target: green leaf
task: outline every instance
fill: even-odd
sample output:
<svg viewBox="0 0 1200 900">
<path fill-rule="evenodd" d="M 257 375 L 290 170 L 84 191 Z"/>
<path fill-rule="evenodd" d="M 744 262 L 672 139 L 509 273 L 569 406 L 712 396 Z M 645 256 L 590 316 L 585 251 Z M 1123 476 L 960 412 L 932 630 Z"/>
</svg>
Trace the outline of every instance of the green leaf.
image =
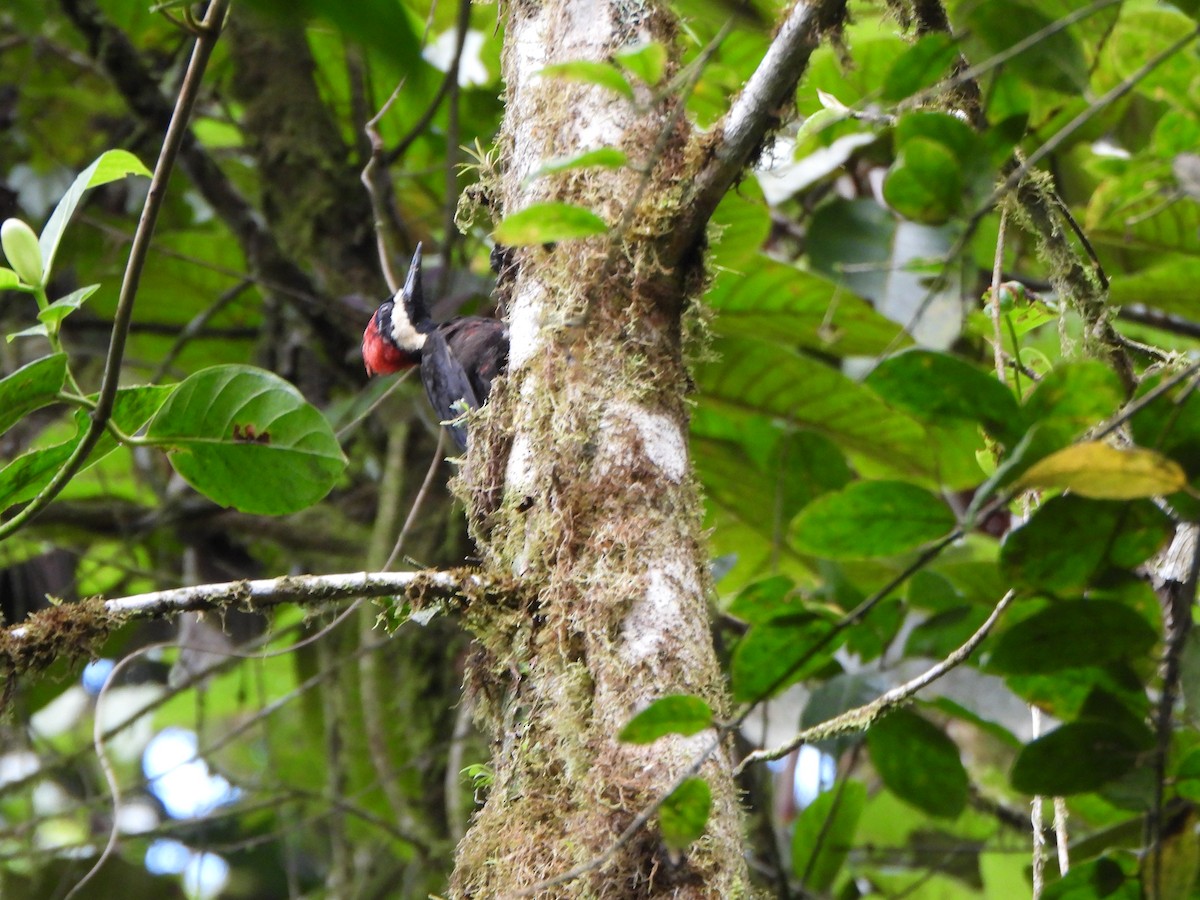
<svg viewBox="0 0 1200 900">
<path fill-rule="evenodd" d="M 57 332 L 63 320 L 71 313 L 81 307 L 84 302 L 100 288 L 101 284 L 94 284 L 75 290 L 66 296 L 55 301 L 39 312 L 38 318 L 52 334 Z"/>
<path fill-rule="evenodd" d="M 0 381 L 0 434 L 6 431 L 29 413 L 56 401 L 66 379 L 67 357 L 62 353 L 57 353 L 26 364 Z"/>
<path fill-rule="evenodd" d="M 49 278 L 58 247 L 69 220 L 88 189 L 110 183 L 130 175 L 150 176 L 150 171 L 132 154 L 124 150 L 111 150 L 104 153 L 82 172 L 76 178 L 59 202 L 39 237 L 39 242 L 46 278 Z"/>
<path fill-rule="evenodd" d="M 778 616 L 793 615 L 805 612 L 803 600 L 795 590 L 795 581 L 784 576 L 776 576 L 750 584 L 742 590 L 729 606 L 727 610 L 728 614 L 750 624 L 760 624 Z"/>
<path fill-rule="evenodd" d="M 1101 665 L 1115 659 L 1139 659 L 1153 647 L 1157 640 L 1157 633 L 1144 618 L 1128 606 L 1116 601 L 1090 599 L 1058 601 L 1007 629 L 998 639 L 987 663 L 988 670 L 1004 674 L 1040 674 L 1078 666 Z"/>
<path fill-rule="evenodd" d="M 245 366 L 230 365 L 207 368 L 185 379 L 151 421 L 146 438 L 167 448 L 173 468 L 194 488 L 216 502 L 249 513 L 280 515 L 306 508 L 326 495 L 345 469 L 346 460 L 326 419 L 291 385 L 268 371 Z"/>
<path fill-rule="evenodd" d="M 605 233 L 608 227 L 599 216 L 585 208 L 564 203 L 539 203 L 506 217 L 497 226 L 494 232 L 495 240 L 507 246 L 522 246 L 551 243 Z"/>
<path fill-rule="evenodd" d="M 593 61 L 580 60 L 546 66 L 541 71 L 542 76 L 552 76 L 597 85 L 632 100 L 634 96 L 632 87 L 618 68 L 614 64 Z"/>
<path fill-rule="evenodd" d="M 1045 35 L 1004 64 L 1028 83 L 1039 89 L 1049 89 L 1068 94 L 1079 94 L 1088 87 L 1088 63 L 1081 48 L 1070 29 L 1063 29 Z M 1037 4 L 1020 0 L 998 3 L 988 0 L 976 0 L 959 5 L 973 40 L 983 43 L 984 53 L 976 53 L 973 62 L 982 62 L 987 54 L 999 54 L 1009 49 L 1025 38 L 1050 26 L 1053 20 L 1042 11 Z"/>
<path fill-rule="evenodd" d="M 1200 282 L 1200 258 L 1178 254 L 1170 254 L 1149 266 L 1131 272 L 1115 273 L 1110 282 L 1110 298 L 1113 305 L 1145 304 L 1166 312 L 1185 317 L 1195 317 L 1198 313 L 1195 295 L 1189 288 Z M 1155 194 L 1155 203 L 1162 203 Z"/>
<path fill-rule="evenodd" d="M 911 343 L 906 335 L 897 340 L 898 326 L 873 310 L 870 304 L 823 277 L 756 253 L 743 271 L 720 271 L 705 296 L 705 302 L 717 312 L 714 328 L 721 335 L 762 339 L 792 347 L 799 346 L 838 356 L 873 355 Z"/>
<path fill-rule="evenodd" d="M 5 267 L 0 267 L 0 291 L 8 290 L 17 288 L 22 283 L 19 277 L 12 269 Z"/>
<path fill-rule="evenodd" d="M 794 524 L 794 536 L 800 550 L 833 559 L 861 559 L 894 555 L 912 549 L 949 533 L 956 525 L 955 515 L 942 499 L 915 485 L 899 481 L 858 481 L 838 492 L 824 495 L 815 500 L 801 512 Z"/>
<path fill-rule="evenodd" d="M 711 790 L 703 778 L 689 778 L 682 782 L 665 800 L 659 810 L 659 824 L 664 844 L 675 850 L 682 850 L 704 834 L 712 804 Z"/>
<path fill-rule="evenodd" d="M 711 218 L 709 231 L 710 245 L 707 261 L 719 281 L 728 269 L 752 278 L 762 266 L 772 264 L 761 252 L 771 228 L 771 215 L 761 188 L 755 180 L 751 179 L 742 183 L 737 191 L 727 191 Z M 715 281 L 704 301 L 712 304 L 711 294 L 716 285 Z"/>
<path fill-rule="evenodd" d="M 904 472 L 925 473 L 931 469 L 926 432 L 913 419 L 888 407 L 874 392 L 835 369 L 783 347 L 756 340 L 727 338 L 713 343 L 720 360 L 701 363 L 696 376 L 702 392 L 702 403 L 727 415 L 745 414 L 770 417 L 826 436 L 839 446 L 866 455 Z"/>
<path fill-rule="evenodd" d="M 618 736 L 619 740 L 630 743 L 648 744 L 668 734 L 692 735 L 712 726 L 713 714 L 711 707 L 702 699 L 688 695 L 671 695 L 656 700 L 630 720 Z"/>
<path fill-rule="evenodd" d="M 1026 745 L 1015 760 L 1009 779 L 1014 789 L 1027 794 L 1050 796 L 1066 796 L 1095 790 L 1127 773 L 1137 765 L 1142 743 L 1109 722 L 1081 721 L 1066 724 Z"/>
<path fill-rule="evenodd" d="M 802 812 L 795 822 L 792 838 L 792 872 L 803 888 L 819 894 L 825 894 L 831 889 L 849 854 L 867 799 L 866 785 L 858 781 L 842 781 L 833 789 L 822 793 Z"/>
<path fill-rule="evenodd" d="M 1143 900 L 1144 895 L 1138 880 L 1132 873 L 1127 874 L 1117 860 L 1106 856 L 1079 864 L 1072 863 L 1070 870 L 1060 879 L 1047 884 L 1041 896 L 1044 900 Z M 1133 866 L 1132 854 L 1121 853 L 1126 866 Z"/>
<path fill-rule="evenodd" d="M 934 32 L 923 36 L 892 64 L 883 86 L 882 97 L 886 102 L 897 102 L 937 83 L 947 75 L 950 67 L 958 57 L 959 51 L 957 44 L 949 34 Z"/>
<path fill-rule="evenodd" d="M 656 85 L 662 80 L 668 59 L 668 50 L 661 42 L 651 41 L 620 51 L 615 57 L 619 64 L 650 86 Z"/>
<path fill-rule="evenodd" d="M 30 326 L 17 332 L 10 333 L 6 335 L 6 342 L 10 343 L 18 338 L 29 337 L 48 337 L 48 330 L 44 324 L 38 323 L 38 324 Z"/>
<path fill-rule="evenodd" d="M 986 162 L 981 153 L 982 145 L 979 135 L 961 119 L 948 113 L 925 109 L 907 112 L 898 121 L 895 128 L 895 138 L 898 148 L 904 151 L 913 141 L 931 141 L 950 151 L 959 165 L 964 169 L 974 164 Z"/>
<path fill-rule="evenodd" d="M 1123 500 L 1166 495 L 1182 489 L 1187 485 L 1187 476 L 1179 464 L 1155 451 L 1137 447 L 1117 448 L 1103 442 L 1085 442 L 1067 447 L 1041 460 L 1026 471 L 1016 484 L 1021 488 L 1058 489 L 1069 490 L 1082 497 L 1101 499 Z"/>
<path fill-rule="evenodd" d="M 1011 391 L 994 377 L 958 357 L 927 350 L 915 349 L 884 359 L 867 377 L 866 384 L 890 404 L 926 420 L 966 420 L 981 423 L 992 435 L 1008 444 L 1016 444 L 1024 430 L 1024 417 Z"/>
<path fill-rule="evenodd" d="M 0 509 L 30 500 L 48 484 L 80 443 L 89 425 L 90 417 L 86 410 L 78 410 L 74 417 L 76 432 L 72 438 L 59 444 L 29 451 L 16 458 L 0 471 Z M 111 421 L 124 433 L 133 434 L 139 430 L 173 391 L 175 387 L 163 386 L 138 386 L 118 390 L 114 403 Z M 102 433 L 83 468 L 90 468 L 118 447 L 116 440 L 107 431 Z"/>
<path fill-rule="evenodd" d="M 911 710 L 900 708 L 873 724 L 866 734 L 872 763 L 887 788 L 902 799 L 931 815 L 949 818 L 957 817 L 967 805 L 968 779 L 956 744 L 939 728 Z"/>
<path fill-rule="evenodd" d="M 1007 535 L 1001 548 L 1000 564 L 1005 576 L 1026 587 L 1056 592 L 1082 589 L 1109 564 L 1130 569 L 1151 556 L 1170 539 L 1173 529 L 1170 519 L 1150 501 L 1144 500 L 1126 503 L 1089 499 L 1072 494 L 1052 498 L 1041 506 L 1027 522 Z"/>
<path fill-rule="evenodd" d="M 953 153 L 941 143 L 917 137 L 905 144 L 884 179 L 883 196 L 890 206 L 908 219 L 925 224 L 937 225 L 944 223 L 961 208 L 964 185 L 964 177 L 958 162 Z"/>
<path fill-rule="evenodd" d="M 539 177 L 575 169 L 595 167 L 608 168 L 619 168 L 627 164 L 628 159 L 625 153 L 613 147 L 602 147 L 566 157 L 558 157 L 548 160 L 527 178 L 529 182 Z"/>
<path fill-rule="evenodd" d="M 410 61 L 420 61 L 423 47 L 421 39 L 404 7 L 393 0 L 356 0 L 352 3 L 332 2 L 325 0 L 249 0 L 248 6 L 271 16 L 289 28 L 307 19 L 319 19 L 330 23 L 347 37 L 379 51 L 385 59 L 403 61 L 411 67 Z M 410 87 L 417 87 L 410 78 Z M 405 68 L 405 72 L 412 72 L 412 68 Z"/>
<path fill-rule="evenodd" d="M 832 626 L 827 620 L 812 614 L 799 614 L 791 617 L 778 617 L 752 627 L 739 642 L 734 652 L 730 670 L 734 699 L 740 702 L 759 702 L 784 687 L 825 668 L 841 641 L 841 637 L 830 639 Z"/>
</svg>

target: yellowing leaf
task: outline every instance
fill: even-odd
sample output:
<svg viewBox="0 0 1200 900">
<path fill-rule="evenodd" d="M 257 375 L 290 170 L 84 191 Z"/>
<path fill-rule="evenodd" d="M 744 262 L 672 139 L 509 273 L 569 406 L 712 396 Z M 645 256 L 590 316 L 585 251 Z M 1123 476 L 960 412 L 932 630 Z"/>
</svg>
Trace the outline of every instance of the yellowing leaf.
<svg viewBox="0 0 1200 900">
<path fill-rule="evenodd" d="M 1119 449 L 1101 442 L 1089 442 L 1070 446 L 1043 459 L 1029 469 L 1017 484 L 1022 488 L 1054 488 L 1069 489 L 1080 496 L 1098 499 L 1126 500 L 1168 494 L 1183 489 L 1187 483 L 1186 474 L 1177 463 L 1155 451 L 1142 448 Z"/>
</svg>

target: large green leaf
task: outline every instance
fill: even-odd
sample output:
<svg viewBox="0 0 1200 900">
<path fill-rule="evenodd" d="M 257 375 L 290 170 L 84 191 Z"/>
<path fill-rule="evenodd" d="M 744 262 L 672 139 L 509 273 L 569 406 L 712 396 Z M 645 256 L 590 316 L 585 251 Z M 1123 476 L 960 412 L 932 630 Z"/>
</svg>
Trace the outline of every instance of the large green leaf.
<svg viewBox="0 0 1200 900">
<path fill-rule="evenodd" d="M 951 65 L 957 60 L 960 50 L 952 37 L 944 33 L 935 32 L 925 34 L 894 63 L 889 71 L 883 87 L 883 99 L 890 102 L 899 101 L 920 90 L 931 87 L 948 74 Z"/>
<path fill-rule="evenodd" d="M 793 826 L 792 845 L 792 872 L 804 888 L 824 894 L 832 887 L 850 851 L 867 799 L 867 788 L 861 781 L 842 781 L 832 789 L 821 793 L 800 815 Z"/>
<path fill-rule="evenodd" d="M 732 570 L 721 583 L 723 588 L 735 588 L 749 580 L 771 573 L 780 573 L 810 584 L 813 575 L 807 561 L 798 555 L 787 536 L 792 517 L 813 495 L 805 489 L 818 490 L 817 478 L 835 479 L 837 470 L 816 469 L 813 483 L 807 483 L 800 477 L 793 478 L 789 467 L 766 460 L 761 464 L 749 458 L 741 445 L 730 441 L 693 437 L 691 449 L 696 471 L 705 489 L 706 503 L 706 526 L 713 530 L 711 545 L 715 553 L 737 558 Z M 804 471 L 802 465 L 795 465 L 797 473 Z"/>
<path fill-rule="evenodd" d="M 1037 4 L 1016 0 L 998 3 L 993 0 L 965 0 L 956 5 L 956 21 L 971 33 L 969 45 L 974 52 L 974 62 L 984 62 L 988 56 L 1004 52 L 1032 34 L 1047 28 L 1054 21 Z M 1020 75 L 1024 80 L 1040 89 L 1052 89 L 1062 93 L 1082 92 L 1088 85 L 1088 65 L 1080 45 L 1069 28 L 1046 34 L 1007 62 L 1006 66 Z"/>
<path fill-rule="evenodd" d="M 817 498 L 802 511 L 795 522 L 794 535 L 798 547 L 803 551 L 832 559 L 860 559 L 894 555 L 920 546 L 950 532 L 956 524 L 955 516 L 944 500 L 910 483 L 897 481 L 859 481 L 851 484 L 840 491 Z"/>
<path fill-rule="evenodd" d="M 739 413 L 771 417 L 823 434 L 845 449 L 851 450 L 903 471 L 922 474 L 933 470 L 923 429 L 909 417 L 888 407 L 874 392 L 832 368 L 800 354 L 762 341 L 728 338 L 715 343 L 720 360 L 703 363 L 697 373 L 703 403 L 731 414 Z"/>
<path fill-rule="evenodd" d="M 1007 577 L 1026 587 L 1054 592 L 1082 589 L 1108 566 L 1132 569 L 1166 545 L 1173 532 L 1172 523 L 1165 513 L 1148 500 L 1123 502 L 1087 499 L 1073 494 L 1051 498 L 1023 525 L 1007 534 L 1001 549 L 1000 564 Z"/>
<path fill-rule="evenodd" d="M 883 195 L 890 207 L 911 220 L 932 225 L 943 224 L 961 209 L 965 180 L 957 160 L 952 152 L 941 143 L 926 139 L 916 138 L 907 142 L 888 171 L 883 184 Z"/>
<path fill-rule="evenodd" d="M 831 639 L 832 625 L 827 619 L 813 614 L 800 614 L 793 616 L 778 617 L 752 627 L 739 642 L 733 656 L 730 673 L 734 697 L 737 701 L 756 702 L 765 699 L 781 689 L 824 668 L 829 663 L 845 634 Z"/>
<path fill-rule="evenodd" d="M 869 303 L 822 277 L 760 255 L 746 264 L 746 271 L 721 271 L 704 299 L 718 313 L 714 330 L 723 335 L 761 339 L 836 355 L 873 355 L 911 342 L 906 335 L 897 340 L 898 326 L 873 310 Z"/>
<path fill-rule="evenodd" d="M 1024 746 L 1014 763 L 1010 776 L 1013 788 L 1024 793 L 1051 796 L 1066 796 L 1094 790 L 1130 771 L 1138 764 L 1138 756 L 1145 748 L 1144 742 L 1105 721 L 1080 721 L 1066 724 Z"/>
<path fill-rule="evenodd" d="M 0 434 L 6 431 L 30 412 L 55 402 L 65 381 L 67 364 L 66 354 L 58 353 L 34 361 L 23 366 L 0 381 Z"/>
<path fill-rule="evenodd" d="M 1123 603 L 1104 600 L 1071 600 L 1053 602 L 1041 611 L 1013 625 L 1000 636 L 988 660 L 988 669 L 1005 674 L 1032 674 L 1056 671 L 1063 668 L 1103 664 L 1115 659 L 1139 658 L 1151 649 L 1157 640 L 1157 633 L 1143 617 Z"/>
<path fill-rule="evenodd" d="M 926 350 L 914 349 L 883 360 L 869 375 L 865 383 L 890 404 L 925 420 L 966 420 L 980 423 L 998 439 L 1014 445 L 1024 430 L 1024 417 L 1011 391 L 994 377 L 958 357 Z"/>
<path fill-rule="evenodd" d="M 934 816 L 954 818 L 962 812 L 967 802 L 968 780 L 957 746 L 941 729 L 911 710 L 899 708 L 873 724 L 867 732 L 867 743 L 873 764 L 887 788 L 907 802 Z"/>
<path fill-rule="evenodd" d="M 194 488 L 220 504 L 253 513 L 279 515 L 302 509 L 325 497 L 343 471 L 347 462 L 325 418 L 305 401 L 295 388 L 268 371 L 245 366 L 217 366 L 196 373 L 183 382 L 150 423 L 146 438 L 167 448 L 174 469 Z"/>
</svg>

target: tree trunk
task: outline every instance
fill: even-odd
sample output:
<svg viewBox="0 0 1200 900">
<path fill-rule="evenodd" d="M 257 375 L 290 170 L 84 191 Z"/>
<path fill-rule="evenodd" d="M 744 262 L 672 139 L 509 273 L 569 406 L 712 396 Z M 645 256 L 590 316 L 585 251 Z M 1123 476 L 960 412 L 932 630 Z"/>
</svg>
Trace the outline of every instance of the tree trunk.
<svg viewBox="0 0 1200 900">
<path fill-rule="evenodd" d="M 687 451 L 685 313 L 703 281 L 698 262 L 666 271 L 660 263 L 687 170 L 688 129 L 682 116 L 672 119 L 675 97 L 657 100 L 636 81 L 637 103 L 599 86 L 536 74 L 551 63 L 584 59 L 607 62 L 626 45 L 651 38 L 673 48 L 676 21 L 661 5 L 569 0 L 546 4 L 511 3 L 503 62 L 508 94 L 498 182 L 485 184 L 496 207 L 509 215 L 536 202 L 562 201 L 590 208 L 611 224 L 609 235 L 517 250 L 503 279 L 513 340 L 509 372 L 473 428 L 471 453 L 461 481 L 486 567 L 520 576 L 529 589 L 527 610 L 476 609 L 471 623 L 485 648 L 468 675 L 482 722 L 493 734 L 494 781 L 488 799 L 459 848 L 452 893 L 456 897 L 510 897 L 579 866 L 588 870 L 569 881 L 535 890 L 536 896 L 657 897 L 740 897 L 750 893 L 742 852 L 742 823 L 725 744 L 709 755 L 699 773 L 712 787 L 713 806 L 704 836 L 679 855 L 664 847 L 654 820 L 600 860 L 644 807 L 663 797 L 716 740 L 713 731 L 642 746 L 619 743 L 615 737 L 631 716 L 657 698 L 676 693 L 699 694 L 722 715 L 728 702 L 711 640 L 706 602 L 711 593 L 700 501 Z M 620 169 L 584 169 L 530 180 L 544 161 L 607 145 L 624 150 L 630 165 Z"/>
</svg>

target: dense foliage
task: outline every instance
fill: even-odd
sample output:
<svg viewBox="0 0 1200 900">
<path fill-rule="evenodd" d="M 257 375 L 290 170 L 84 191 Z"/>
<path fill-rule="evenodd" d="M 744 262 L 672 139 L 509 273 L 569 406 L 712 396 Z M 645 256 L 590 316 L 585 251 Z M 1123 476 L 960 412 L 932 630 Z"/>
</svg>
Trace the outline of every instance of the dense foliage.
<svg viewBox="0 0 1200 900">
<path fill-rule="evenodd" d="M 704 301 L 688 314 L 695 386 L 690 453 L 705 494 L 717 591 L 714 631 L 727 663 L 741 750 L 780 745 L 808 727 L 824 756 L 790 750 L 777 771 L 758 761 L 744 771 L 755 874 L 780 896 L 1022 897 L 1030 891 L 1030 796 L 1063 797 L 1071 870 L 1048 864 L 1043 897 L 1192 897 L 1200 868 L 1194 801 L 1200 794 L 1200 645 L 1192 635 L 1200 466 L 1196 286 L 1200 265 L 1200 129 L 1195 2 L 956 0 L 863 3 L 813 56 L 796 96 L 797 117 L 721 205 L 710 228 Z M 438 316 L 489 307 L 492 245 L 568 241 L 612 226 L 582 208 L 540 209 L 495 225 L 476 188 L 491 173 L 504 29 L 494 6 L 303 2 L 237 5 L 212 57 L 137 291 L 111 422 L 74 477 L 36 517 L 23 514 L 90 433 L 135 224 L 193 40 L 180 4 L 11 2 L 0 14 L 0 218 L 27 221 L 42 240 L 5 229 L 0 390 L 3 612 L 8 624 L 47 604 L 258 576 L 461 564 L 471 552 L 438 461 L 437 428 L 415 381 L 365 383 L 356 350 L 365 318 L 385 294 L 373 222 L 397 272 L 417 239 L 441 253 L 431 281 Z M 458 697 L 466 640 L 448 616 L 376 631 L 374 606 L 343 617 L 288 605 L 266 613 L 233 609 L 168 630 L 162 623 L 121 629 L 97 651 L 107 661 L 133 656 L 97 699 L 107 669 L 58 659 L 48 675 L 11 680 L 0 762 L 0 894 L 62 897 L 118 828 L 117 851 L 84 895 L 162 896 L 209 865 L 227 873 L 223 896 L 412 895 L 441 890 L 476 792 L 488 790 L 487 753 Z M 566 65 L 545 77 L 582 79 L 635 99 L 634 85 L 681 94 L 694 122 L 714 126 L 764 56 L 782 4 L 680 1 L 682 77 L 666 78 L 666 47 L 636 47 L 610 64 Z M 948 658 L 986 623 L 995 627 L 950 676 L 829 734 L 819 728 Z M 709 728 L 713 712 L 698 698 L 670 697 L 634 720 L 622 737 L 634 742 Z M 183 735 L 182 765 L 210 793 L 181 811 L 143 751 L 162 733 Z M 691 781 L 659 812 L 662 836 L 677 849 L 703 833 L 706 789 Z M 540 178 L 629 161 L 604 147 L 574 160 L 547 160 Z"/>
</svg>

